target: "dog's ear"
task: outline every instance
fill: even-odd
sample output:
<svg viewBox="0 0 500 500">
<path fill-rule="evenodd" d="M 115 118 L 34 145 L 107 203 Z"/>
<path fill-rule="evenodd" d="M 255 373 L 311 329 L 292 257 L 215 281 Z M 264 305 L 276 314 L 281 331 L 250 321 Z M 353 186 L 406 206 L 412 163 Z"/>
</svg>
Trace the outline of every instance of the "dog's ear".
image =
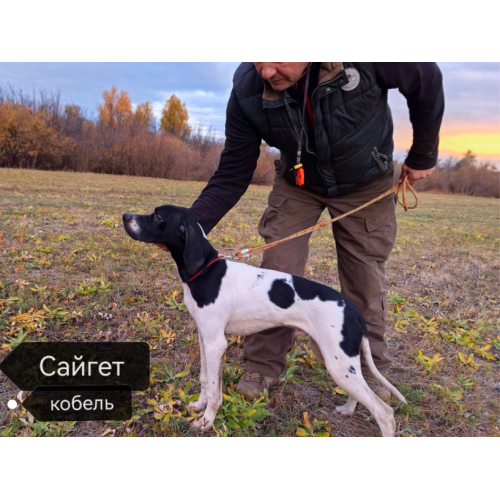
<svg viewBox="0 0 500 500">
<path fill-rule="evenodd" d="M 199 271 L 205 260 L 204 249 L 203 250 L 202 240 L 197 233 L 196 227 L 185 220 L 179 228 L 179 230 L 185 234 L 185 246 L 183 255 L 183 259 L 188 273 L 191 276 L 195 274 Z M 183 227 L 184 231 L 181 231 Z"/>
</svg>

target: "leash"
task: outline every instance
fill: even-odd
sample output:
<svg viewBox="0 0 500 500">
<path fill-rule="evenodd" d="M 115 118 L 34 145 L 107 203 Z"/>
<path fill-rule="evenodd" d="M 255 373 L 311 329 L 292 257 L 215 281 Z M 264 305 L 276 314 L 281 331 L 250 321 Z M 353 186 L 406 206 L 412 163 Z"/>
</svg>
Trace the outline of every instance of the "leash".
<svg viewBox="0 0 500 500">
<path fill-rule="evenodd" d="M 405 176 L 402 183 L 394 186 L 390 189 L 368 202 L 348 212 L 329 220 L 320 222 L 313 226 L 298 232 L 280 240 L 249 249 L 244 249 L 233 254 L 220 254 L 219 258 L 236 260 L 240 260 L 255 255 L 286 241 L 290 240 L 309 233 L 317 229 L 333 223 L 358 211 L 395 192 L 397 198 L 397 202 L 403 207 L 405 211 L 416 208 L 419 202 L 418 197 L 414 189 L 408 181 L 407 176 Z M 408 206 L 406 196 L 406 188 L 408 187 L 415 198 L 415 202 L 413 206 Z"/>
</svg>

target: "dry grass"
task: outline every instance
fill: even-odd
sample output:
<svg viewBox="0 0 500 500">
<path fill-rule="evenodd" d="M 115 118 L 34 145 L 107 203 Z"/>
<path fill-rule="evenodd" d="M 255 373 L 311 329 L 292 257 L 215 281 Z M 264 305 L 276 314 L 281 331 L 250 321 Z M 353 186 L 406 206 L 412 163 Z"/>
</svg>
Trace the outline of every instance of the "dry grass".
<svg viewBox="0 0 500 500">
<path fill-rule="evenodd" d="M 182 290 L 171 259 L 154 247 L 138 243 L 126 236 L 120 222 L 123 211 L 149 213 L 153 207 L 165 203 L 190 206 L 205 183 L 90 174 L 0 169 L 1 222 L 0 233 L 0 359 L 4 358 L 19 339 L 18 323 L 12 325 L 12 315 L 49 308 L 73 313 L 74 318 L 48 319 L 42 327 L 28 328 L 27 340 L 68 341 L 111 340 L 115 341 L 144 340 L 151 345 L 153 381 L 147 393 L 134 393 L 135 419 L 123 425 L 119 422 L 44 424 L 31 421 L 23 408 L 10 412 L 6 405 L 19 391 L 0 373 L 0 434 L 21 436 L 40 435 L 185 435 L 189 433 L 184 404 L 177 406 L 174 418 L 162 415 L 157 406 L 170 392 L 180 400 L 179 391 L 191 379 L 190 395 L 198 391 L 199 358 L 195 324 L 182 305 Z M 499 436 L 499 308 L 498 273 L 499 265 L 498 200 L 422 193 L 420 208 L 407 214 L 398 208 L 398 241 L 388 265 L 391 310 L 388 339 L 395 363 L 389 377 L 407 397 L 409 405 L 400 405 L 393 399 L 399 436 Z M 307 412 L 310 420 L 329 421 L 307 432 L 326 431 L 339 436 L 378 436 L 379 428 L 365 409 L 360 406 L 351 419 L 334 414 L 333 408 L 345 399 L 330 383 L 324 369 L 306 352 L 306 338 L 300 338 L 290 356 L 290 366 L 298 366 L 292 375 L 305 383 L 283 380 L 264 402 L 270 415 L 259 421 L 255 429 L 230 430 L 223 414 L 216 422 L 217 433 L 235 435 L 294 435 L 304 426 L 303 413 Z M 234 250 L 259 244 L 256 226 L 266 203 L 269 188 L 254 186 L 210 235 L 217 249 Z M 329 229 L 314 232 L 306 277 L 337 287 L 335 247 Z M 223 375 L 226 389 L 233 386 L 241 374 L 241 341 L 232 338 Z M 105 319 L 99 312 L 111 313 L 111 319 Z M 185 371 L 189 374 L 175 378 L 171 376 Z M 437 353 L 442 360 L 428 361 Z M 259 265 L 260 256 L 250 263 Z"/>
</svg>

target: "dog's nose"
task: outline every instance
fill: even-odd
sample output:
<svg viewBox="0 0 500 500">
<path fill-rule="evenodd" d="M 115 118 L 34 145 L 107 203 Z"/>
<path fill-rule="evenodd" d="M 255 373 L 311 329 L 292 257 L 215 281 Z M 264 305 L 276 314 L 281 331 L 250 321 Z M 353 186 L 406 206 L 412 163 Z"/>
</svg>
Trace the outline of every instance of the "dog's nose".
<svg viewBox="0 0 500 500">
<path fill-rule="evenodd" d="M 123 221 L 126 222 L 127 222 L 133 219 L 133 214 L 128 213 L 124 213 L 126 214 L 123 214 Z"/>
</svg>

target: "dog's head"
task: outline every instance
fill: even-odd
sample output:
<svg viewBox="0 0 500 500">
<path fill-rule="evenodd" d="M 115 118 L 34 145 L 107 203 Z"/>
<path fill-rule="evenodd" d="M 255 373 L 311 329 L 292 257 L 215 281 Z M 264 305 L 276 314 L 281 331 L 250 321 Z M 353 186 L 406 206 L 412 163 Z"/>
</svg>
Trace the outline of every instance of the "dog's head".
<svg viewBox="0 0 500 500">
<path fill-rule="evenodd" d="M 192 210 L 171 205 L 164 205 L 156 208 L 151 215 L 140 215 L 127 213 L 123 214 L 123 221 L 125 230 L 133 239 L 147 243 L 160 243 L 166 246 L 175 260 L 182 278 L 185 279 L 184 274 L 190 277 L 200 270 L 207 259 L 217 254 L 208 241 Z"/>
</svg>

